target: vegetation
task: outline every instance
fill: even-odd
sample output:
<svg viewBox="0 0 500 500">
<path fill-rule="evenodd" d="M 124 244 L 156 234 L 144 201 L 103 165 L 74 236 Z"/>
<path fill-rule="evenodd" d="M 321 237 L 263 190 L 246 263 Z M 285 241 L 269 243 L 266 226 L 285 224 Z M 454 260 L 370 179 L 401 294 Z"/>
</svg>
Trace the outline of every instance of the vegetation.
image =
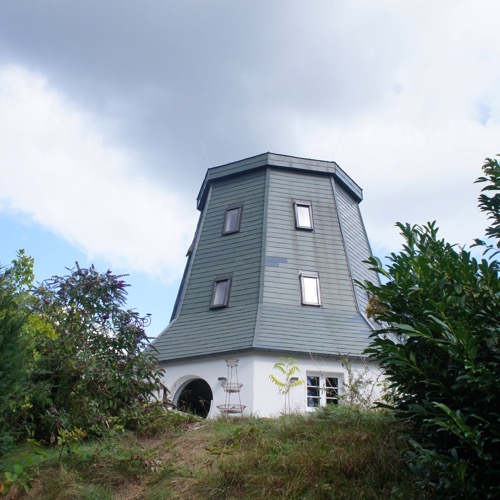
<svg viewBox="0 0 500 500">
<path fill-rule="evenodd" d="M 107 437 L 75 445 L 71 454 L 64 453 L 61 458 L 53 449 L 24 450 L 23 463 L 19 464 L 20 449 L 14 456 L 4 456 L 0 468 L 13 472 L 16 463 L 21 477 L 11 487 L 7 497 L 59 500 L 66 499 L 144 499 L 189 498 L 193 499 L 248 498 L 327 499 L 426 498 L 417 488 L 400 459 L 406 448 L 391 413 L 367 411 L 332 405 L 308 415 L 286 415 L 272 420 L 253 418 L 223 418 L 210 421 L 172 412 L 158 416 L 153 426 L 138 432 Z M 29 493 L 24 493 L 23 482 L 28 483 Z M 27 457 L 34 457 L 32 466 L 27 465 Z"/>
<path fill-rule="evenodd" d="M 421 478 L 421 482 L 437 496 L 448 498 L 499 498 L 500 484 L 497 476 L 500 469 L 500 413 L 498 403 L 500 399 L 500 354 L 499 349 L 500 317 L 500 297 L 499 262 L 494 259 L 500 246 L 500 165 L 497 160 L 487 159 L 484 168 L 485 176 L 477 181 L 486 183 L 479 201 L 480 209 L 488 215 L 492 226 L 487 230 L 488 242 L 477 240 L 487 254 L 481 261 L 474 258 L 470 251 L 454 246 L 439 238 L 435 222 L 420 227 L 397 223 L 405 240 L 402 251 L 390 255 L 387 269 L 376 257 L 369 260 L 372 268 L 387 280 L 383 285 L 368 283 L 364 286 L 371 295 L 369 312 L 384 327 L 373 335 L 369 353 L 384 369 L 389 381 L 396 417 L 409 425 L 412 448 L 408 456 L 413 471 Z"/>
<path fill-rule="evenodd" d="M 380 381 L 382 375 L 381 371 L 376 377 L 370 369 L 367 363 L 363 362 L 362 368 L 357 369 L 353 368 L 351 361 L 347 356 L 340 356 L 341 362 L 344 369 L 344 374 L 342 387 L 342 391 L 339 395 L 339 402 L 349 406 L 367 410 L 374 407 L 379 396 L 378 392 L 383 385 Z"/>
<path fill-rule="evenodd" d="M 288 414 L 291 410 L 290 405 L 290 392 L 292 388 L 302 385 L 305 382 L 294 376 L 300 372 L 300 370 L 296 364 L 298 362 L 294 359 L 289 357 L 283 357 L 272 367 L 277 371 L 285 378 L 282 381 L 273 374 L 269 375 L 269 379 L 277 386 L 279 394 L 284 396 L 285 400 L 284 409 L 284 414 Z"/>
<path fill-rule="evenodd" d="M 151 399 L 161 388 L 161 372 L 149 348 L 144 329 L 147 318 L 125 308 L 126 286 L 123 277 L 77 266 L 67 276 L 56 276 L 37 287 L 33 286 L 33 261 L 21 251 L 10 267 L 0 269 L 0 493 L 17 499 L 23 494 L 42 499 L 87 498 L 314 498 L 451 498 L 499 498 L 500 488 L 496 475 L 500 467 L 500 428 L 499 395 L 500 265 L 497 259 L 500 249 L 500 163 L 487 158 L 480 181 L 484 185 L 478 205 L 491 221 L 486 240 L 475 240 L 484 251 L 482 259 L 439 238 L 435 222 L 420 227 L 397 223 L 405 241 L 402 252 L 390 254 L 387 268 L 375 257 L 368 262 L 387 281 L 383 284 L 365 283 L 370 296 L 369 312 L 383 327 L 373 335 L 368 354 L 384 368 L 390 389 L 390 412 L 368 410 L 371 382 L 364 371 L 355 374 L 347 360 L 343 362 L 348 375 L 346 405 L 332 405 L 304 415 L 286 415 L 274 420 L 252 418 L 203 421 L 165 409 Z M 270 377 L 287 400 L 297 368 L 289 357 L 274 366 L 285 378 Z M 405 455 L 415 476 L 409 476 L 401 460 Z"/>
<path fill-rule="evenodd" d="M 22 396 L 25 392 L 27 384 L 27 338 L 23 333 L 29 316 L 28 311 L 29 292 L 34 278 L 33 271 L 33 260 L 26 256 L 21 250 L 10 268 L 0 268 L 0 425 L 0 455 L 11 446 L 16 436 L 12 423 L 13 413 L 22 405 Z"/>
<path fill-rule="evenodd" d="M 146 349 L 148 342 L 144 328 L 147 317 L 140 317 L 137 312 L 125 309 L 127 286 L 122 276 L 98 272 L 94 267 L 84 269 L 77 265 L 67 276 L 56 276 L 37 287 L 33 286 L 33 261 L 20 252 L 10 268 L 3 269 L 0 278 L 0 357 L 1 361 L 0 404 L 1 427 L 0 452 L 5 452 L 15 439 L 35 439 L 39 442 L 70 447 L 87 436 L 100 436 L 125 429 L 136 429 L 147 424 L 154 406 L 150 399 L 160 390 L 162 373 L 151 350 Z"/>
</svg>

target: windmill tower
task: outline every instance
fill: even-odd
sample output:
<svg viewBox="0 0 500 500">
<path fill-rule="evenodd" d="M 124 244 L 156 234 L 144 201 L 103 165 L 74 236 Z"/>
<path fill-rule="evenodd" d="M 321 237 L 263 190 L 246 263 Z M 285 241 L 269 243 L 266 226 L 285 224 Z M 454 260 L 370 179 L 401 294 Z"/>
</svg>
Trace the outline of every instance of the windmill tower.
<svg viewBox="0 0 500 500">
<path fill-rule="evenodd" d="M 345 376 L 340 357 L 348 354 L 354 367 L 360 362 L 374 326 L 366 316 L 367 294 L 355 284 L 355 280 L 379 280 L 363 262 L 371 253 L 359 208 L 363 190 L 335 163 L 267 153 L 209 169 L 196 199 L 200 217 L 170 322 L 155 342 L 159 358 L 166 370 L 166 384 L 172 393 L 175 404 L 205 416 L 219 415 L 217 407 L 225 404 L 224 377 L 227 358 L 237 358 L 240 384 L 239 399 L 246 412 L 263 416 L 279 415 L 284 402 L 269 379 L 275 363 L 282 357 L 294 357 L 300 370 L 299 377 L 306 383 L 292 389 L 291 410 L 306 411 L 325 404 L 335 404 Z"/>
</svg>

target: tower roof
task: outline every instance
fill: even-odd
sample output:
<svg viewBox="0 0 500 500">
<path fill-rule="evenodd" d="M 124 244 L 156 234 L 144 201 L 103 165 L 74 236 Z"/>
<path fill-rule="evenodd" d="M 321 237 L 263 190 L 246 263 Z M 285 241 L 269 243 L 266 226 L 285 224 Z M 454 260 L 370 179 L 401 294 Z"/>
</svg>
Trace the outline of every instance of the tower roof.
<svg viewBox="0 0 500 500">
<path fill-rule="evenodd" d="M 365 311 L 368 299 L 364 291 L 355 285 L 355 281 L 378 280 L 377 276 L 364 262 L 371 252 L 359 209 L 363 191 L 336 163 L 269 153 L 208 169 L 197 199 L 200 217 L 170 323 L 155 342 L 161 361 L 169 361 L 241 351 L 264 350 L 279 353 L 306 353 L 323 356 L 345 354 L 362 355 L 374 326 L 366 316 Z"/>
<path fill-rule="evenodd" d="M 333 175 L 337 181 L 345 187 L 358 203 L 363 199 L 362 189 L 340 168 L 336 162 L 311 159 L 278 154 L 269 152 L 208 169 L 197 198 L 197 206 L 200 211 L 203 209 L 207 196 L 209 187 L 214 181 L 229 177 L 240 175 L 251 171 L 271 167 L 283 169 L 289 169 L 311 173 Z"/>
</svg>

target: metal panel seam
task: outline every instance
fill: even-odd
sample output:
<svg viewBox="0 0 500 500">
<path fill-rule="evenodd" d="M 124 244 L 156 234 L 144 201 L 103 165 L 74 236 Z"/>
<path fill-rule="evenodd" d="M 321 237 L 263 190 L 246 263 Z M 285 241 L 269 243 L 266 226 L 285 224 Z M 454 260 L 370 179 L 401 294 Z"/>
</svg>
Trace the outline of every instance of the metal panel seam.
<svg viewBox="0 0 500 500">
<path fill-rule="evenodd" d="M 270 180 L 270 168 L 266 168 L 265 177 L 265 186 L 264 199 L 262 229 L 261 256 L 259 287 L 259 294 L 257 306 L 254 336 L 252 344 L 254 348 L 257 344 L 257 339 L 259 334 L 261 321 L 261 312 L 263 300 L 265 274 L 266 270 L 265 265 L 267 242 L 267 229 L 268 207 L 269 190 Z"/>
</svg>

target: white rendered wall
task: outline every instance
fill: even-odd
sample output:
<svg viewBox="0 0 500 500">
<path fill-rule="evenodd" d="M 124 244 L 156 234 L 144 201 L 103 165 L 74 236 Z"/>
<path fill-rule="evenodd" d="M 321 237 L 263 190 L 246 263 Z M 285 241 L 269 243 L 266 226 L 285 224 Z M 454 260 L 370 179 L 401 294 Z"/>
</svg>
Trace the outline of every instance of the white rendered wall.
<svg viewBox="0 0 500 500">
<path fill-rule="evenodd" d="M 225 403 L 227 394 L 222 388 L 222 382 L 217 379 L 220 377 L 229 377 L 228 370 L 225 360 L 226 356 L 210 358 L 166 365 L 165 370 L 164 383 L 170 392 L 170 396 L 175 402 L 179 392 L 187 382 L 196 379 L 202 379 L 206 381 L 211 388 L 213 395 L 213 399 L 208 417 L 211 418 L 219 416 L 221 414 L 217 406 Z M 249 415 L 253 412 L 252 403 L 253 386 L 252 369 L 252 361 L 249 355 L 243 355 L 238 358 L 238 356 L 231 356 L 230 359 L 239 359 L 237 370 L 238 380 L 243 386 L 240 393 L 241 403 L 246 406 L 243 415 Z M 238 394 L 232 392 L 231 397 L 231 403 L 239 403 Z M 237 379 L 233 378 L 232 382 L 235 383 Z"/>
<path fill-rule="evenodd" d="M 284 380 L 284 376 L 272 368 L 281 359 L 277 354 L 240 354 L 237 371 L 238 375 L 238 381 L 243 384 L 240 394 L 241 404 L 246 406 L 243 415 L 252 415 L 262 417 L 276 417 L 284 412 L 285 402 L 285 397 L 279 394 L 277 386 L 272 383 L 269 377 L 272 373 L 280 380 Z M 211 358 L 167 365 L 165 369 L 164 383 L 171 393 L 170 395 L 174 400 L 185 383 L 198 378 L 205 380 L 210 386 L 213 394 L 213 399 L 208 417 L 213 418 L 221 414 L 216 405 L 225 404 L 226 394 L 218 377 L 228 377 L 228 371 L 224 357 Z M 292 388 L 290 392 L 290 408 L 292 412 L 300 412 L 311 411 L 307 406 L 307 398 L 306 377 L 308 373 L 317 375 L 338 377 L 340 394 L 346 376 L 344 368 L 339 359 L 325 358 L 311 355 L 294 357 L 300 370 L 295 376 L 304 382 L 300 385 Z M 375 380 L 380 379 L 380 371 L 376 365 L 369 363 L 369 377 Z M 361 361 L 351 361 L 353 372 L 362 372 L 366 366 Z M 230 403 L 239 403 L 238 394 L 232 393 Z M 233 377 L 232 383 L 237 382 Z"/>
</svg>

